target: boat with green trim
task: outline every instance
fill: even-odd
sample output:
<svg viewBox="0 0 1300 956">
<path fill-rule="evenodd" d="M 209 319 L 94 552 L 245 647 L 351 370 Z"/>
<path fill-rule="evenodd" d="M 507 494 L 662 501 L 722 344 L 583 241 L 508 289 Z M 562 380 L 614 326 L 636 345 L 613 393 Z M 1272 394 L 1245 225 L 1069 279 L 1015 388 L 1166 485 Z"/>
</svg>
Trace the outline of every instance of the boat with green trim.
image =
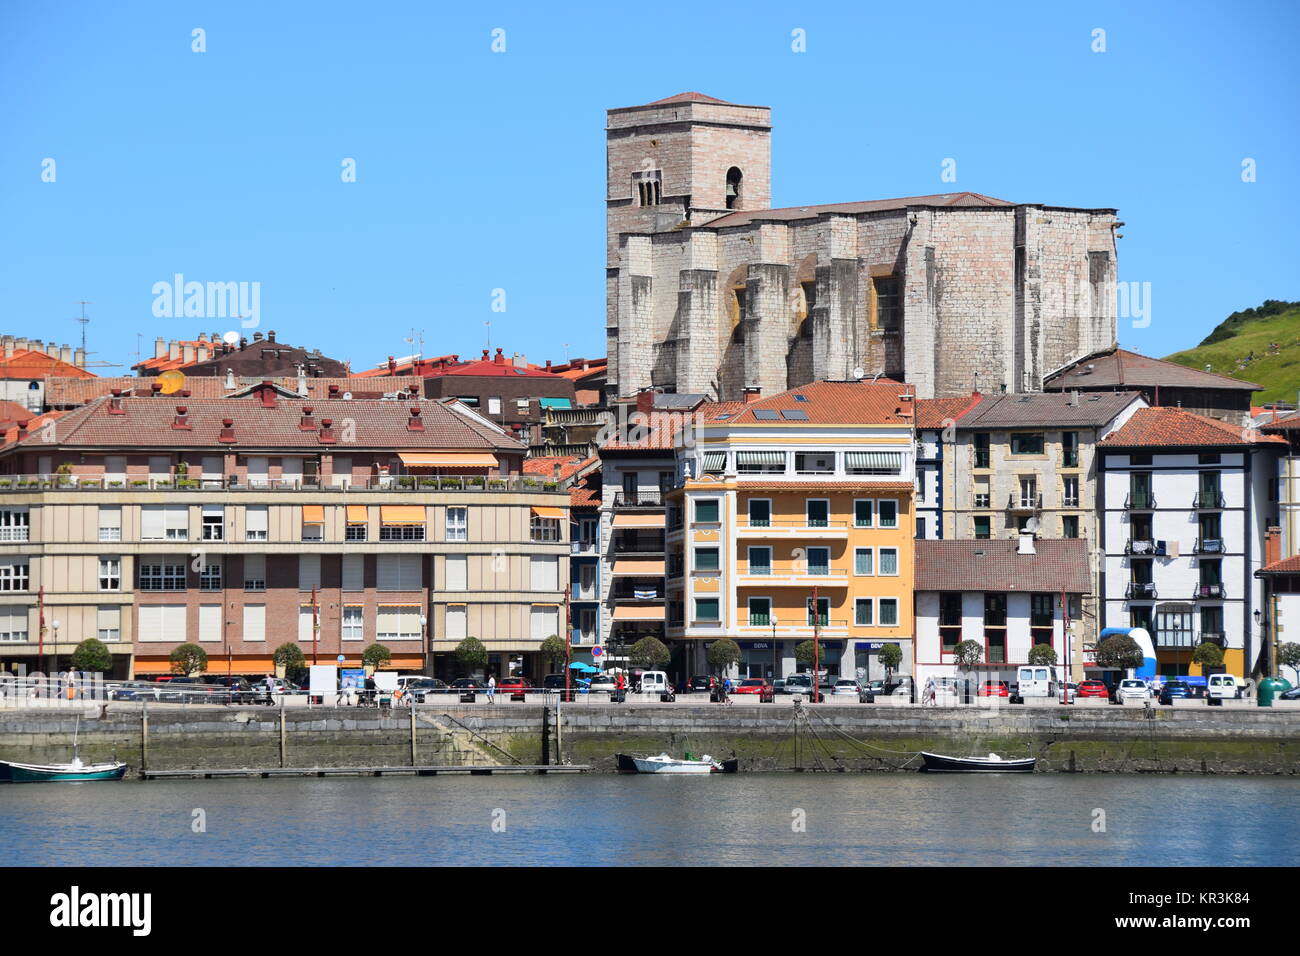
<svg viewBox="0 0 1300 956">
<path fill-rule="evenodd" d="M 86 782 L 108 780 L 118 780 L 123 777 L 128 764 L 118 761 L 96 764 L 85 764 L 76 756 L 71 763 L 54 765 L 39 765 L 25 764 L 11 761 L 5 762 L 10 780 L 15 783 L 36 782 Z"/>
</svg>

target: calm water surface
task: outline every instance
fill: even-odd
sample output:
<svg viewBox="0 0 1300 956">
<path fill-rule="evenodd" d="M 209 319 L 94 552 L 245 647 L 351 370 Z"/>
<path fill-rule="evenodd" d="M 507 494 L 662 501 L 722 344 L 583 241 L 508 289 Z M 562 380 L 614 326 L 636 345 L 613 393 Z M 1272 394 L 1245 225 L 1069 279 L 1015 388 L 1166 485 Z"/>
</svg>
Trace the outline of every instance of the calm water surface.
<svg viewBox="0 0 1300 956">
<path fill-rule="evenodd" d="M 612 776 L 363 778 L 125 782 L 76 785 L 0 785 L 0 863 L 7 865 L 293 864 L 479 865 L 746 864 L 924 865 L 965 864 L 1237 865 L 1295 863 L 1277 858 L 1278 848 L 1300 844 L 1300 780 L 1291 778 L 1096 775 L 928 776 L 919 774 L 743 775 L 722 777 Z M 190 827 L 195 808 L 205 810 L 207 833 L 194 833 Z M 1106 833 L 1093 833 L 1094 808 L 1106 811 Z M 806 815 L 806 831 L 792 830 L 796 808 Z"/>
</svg>

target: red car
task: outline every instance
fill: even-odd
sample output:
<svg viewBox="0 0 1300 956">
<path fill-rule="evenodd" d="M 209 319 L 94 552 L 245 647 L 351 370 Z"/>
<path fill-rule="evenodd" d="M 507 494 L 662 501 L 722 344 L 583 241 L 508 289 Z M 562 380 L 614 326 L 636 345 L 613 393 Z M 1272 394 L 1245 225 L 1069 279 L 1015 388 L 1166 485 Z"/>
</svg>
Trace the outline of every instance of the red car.
<svg viewBox="0 0 1300 956">
<path fill-rule="evenodd" d="M 1003 681 L 992 681 L 990 680 L 983 683 L 978 690 L 978 696 L 985 697 L 1009 697 L 1009 690 L 1007 682 Z"/>
<path fill-rule="evenodd" d="M 497 692 L 501 694 L 522 694 L 534 689 L 524 678 L 512 677 L 510 678 L 504 678 L 497 683 L 496 688 Z"/>
<path fill-rule="evenodd" d="M 1109 690 L 1104 682 L 1097 680 L 1084 680 L 1078 684 L 1077 695 L 1080 698 L 1101 698 L 1105 699 L 1109 697 Z"/>
<path fill-rule="evenodd" d="M 774 685 L 768 679 L 742 679 L 733 687 L 732 694 L 751 694 L 760 696 L 760 703 L 773 702 L 775 697 Z"/>
</svg>

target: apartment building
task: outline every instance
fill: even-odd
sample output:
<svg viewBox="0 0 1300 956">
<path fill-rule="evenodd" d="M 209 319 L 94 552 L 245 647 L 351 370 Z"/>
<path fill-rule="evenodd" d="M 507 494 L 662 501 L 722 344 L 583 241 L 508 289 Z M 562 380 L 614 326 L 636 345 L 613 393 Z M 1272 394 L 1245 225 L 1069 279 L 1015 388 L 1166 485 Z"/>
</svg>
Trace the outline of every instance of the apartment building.
<svg viewBox="0 0 1300 956">
<path fill-rule="evenodd" d="M 1300 642 L 1300 414 L 1291 414 L 1260 425 L 1260 432 L 1282 440 L 1286 444 L 1278 446 L 1277 476 L 1275 480 L 1278 520 L 1267 535 L 1265 564 L 1257 573 L 1263 589 L 1259 614 L 1255 619 L 1260 626 L 1260 653 L 1253 662 L 1256 674 L 1280 674 L 1277 662 L 1277 648 L 1280 643 Z"/>
<path fill-rule="evenodd" d="M 568 568 L 568 493 L 560 481 L 520 474 L 525 448 L 495 425 L 458 403 L 295 399 L 269 383 L 237 399 L 115 395 L 91 402 L 35 430 L 22 429 L 0 455 L 0 660 L 5 668 L 66 665 L 67 655 L 86 637 L 103 639 L 114 653 L 116 677 L 165 672 L 170 650 L 187 641 L 208 649 L 211 669 L 256 675 L 270 671 L 273 648 L 294 639 L 308 656 L 331 662 L 340 654 L 353 666 L 372 641 L 389 646 L 395 667 L 455 676 L 451 650 L 468 634 L 485 642 L 496 674 L 540 672 L 535 652 L 542 637 L 561 632 L 560 611 Z M 42 647 L 38 616 L 47 622 Z"/>
<path fill-rule="evenodd" d="M 944 442 L 942 538 L 1011 538 L 1030 528 L 1040 537 L 1097 539 L 1094 493 L 1096 482 L 1095 444 L 1123 425 L 1136 410 L 1147 405 L 1137 392 L 1081 393 L 1070 392 L 996 396 L 985 398 L 957 419 L 951 446 Z"/>
<path fill-rule="evenodd" d="M 944 537 L 944 512 L 950 503 L 945 497 L 945 475 L 957 466 L 950 453 L 956 448 L 956 423 L 983 400 L 984 396 L 974 392 L 972 395 L 953 398 L 916 400 L 916 489 L 915 493 L 916 523 L 915 536 L 919 539 L 939 539 Z"/>
<path fill-rule="evenodd" d="M 740 677 L 780 677 L 804 668 L 795 661 L 795 647 L 804 640 L 818 640 L 822 665 L 832 676 L 883 677 L 877 654 L 886 642 L 902 646 L 905 673 L 912 668 L 913 445 L 914 395 L 909 387 L 895 382 L 818 382 L 762 399 L 749 390 L 744 401 L 701 406 L 694 446 L 678 450 L 683 481 L 668 498 L 668 631 L 682 674 L 707 673 L 707 647 L 720 638 L 734 639 L 741 647 Z"/>
<path fill-rule="evenodd" d="M 1105 627 L 1143 627 L 1151 633 L 1161 673 L 1171 676 L 1200 675 L 1200 668 L 1190 660 L 1193 649 L 1206 641 L 1223 647 L 1226 671 L 1243 677 L 1254 668 L 1260 648 L 1255 613 L 1262 605 L 1261 584 L 1254 574 L 1264 563 L 1266 531 L 1278 522 L 1277 465 L 1288 447 L 1284 439 L 1175 408 L 1141 408 L 1098 445 L 1099 467 L 1098 509 L 1102 519 L 1100 545 L 1104 555 L 1101 582 Z"/>
</svg>

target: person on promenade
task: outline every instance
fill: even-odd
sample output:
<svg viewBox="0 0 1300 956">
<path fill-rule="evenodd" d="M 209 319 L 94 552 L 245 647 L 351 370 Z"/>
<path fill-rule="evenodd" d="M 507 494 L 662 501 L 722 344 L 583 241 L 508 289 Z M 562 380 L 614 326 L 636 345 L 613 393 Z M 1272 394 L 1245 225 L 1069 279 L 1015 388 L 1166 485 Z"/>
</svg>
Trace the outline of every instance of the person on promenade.
<svg viewBox="0 0 1300 956">
<path fill-rule="evenodd" d="M 487 700 L 490 704 L 494 702 L 496 683 L 494 675 L 490 675 L 487 682 Z"/>
<path fill-rule="evenodd" d="M 923 702 L 925 705 L 936 706 L 936 688 L 933 676 L 927 680 Z"/>
</svg>

